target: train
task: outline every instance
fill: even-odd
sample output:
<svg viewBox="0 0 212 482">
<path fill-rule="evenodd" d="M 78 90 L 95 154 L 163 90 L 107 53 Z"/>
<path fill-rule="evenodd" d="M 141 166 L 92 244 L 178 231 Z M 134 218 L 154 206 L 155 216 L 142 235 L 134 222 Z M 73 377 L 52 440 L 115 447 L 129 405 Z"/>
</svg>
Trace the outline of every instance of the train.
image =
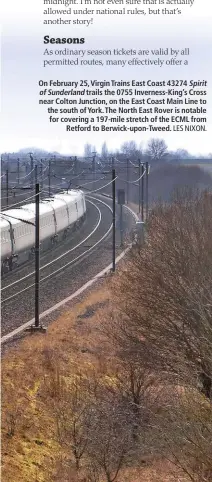
<svg viewBox="0 0 212 482">
<path fill-rule="evenodd" d="M 46 250 L 63 240 L 68 235 L 69 231 L 74 229 L 84 221 L 86 214 L 86 204 L 84 192 L 80 190 L 68 190 L 59 193 L 40 201 L 39 206 L 40 247 L 41 251 Z M 33 258 L 35 249 L 35 226 L 32 224 L 35 223 L 35 203 L 29 203 L 17 208 L 13 207 L 0 213 L 1 249 L 1 273 L 3 274 L 12 270 L 20 264 Z"/>
</svg>

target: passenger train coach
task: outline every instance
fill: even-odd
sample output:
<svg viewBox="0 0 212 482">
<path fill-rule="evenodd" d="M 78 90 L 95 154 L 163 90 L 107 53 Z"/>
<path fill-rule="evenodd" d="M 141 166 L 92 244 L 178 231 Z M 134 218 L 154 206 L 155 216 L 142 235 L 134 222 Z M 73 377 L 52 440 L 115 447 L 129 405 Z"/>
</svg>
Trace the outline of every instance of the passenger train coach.
<svg viewBox="0 0 212 482">
<path fill-rule="evenodd" d="M 86 207 L 85 196 L 83 192 L 79 190 L 70 190 L 67 192 L 62 192 L 51 197 L 42 200 L 39 205 L 40 215 L 40 246 L 41 250 L 46 250 L 66 237 L 69 231 L 81 224 L 85 217 L 86 213 Z M 1 265 L 2 273 L 10 271 L 16 266 L 32 258 L 34 253 L 35 245 L 35 226 L 28 223 L 35 223 L 35 203 L 30 203 L 17 208 L 8 209 L 0 213 L 1 247 Z"/>
</svg>

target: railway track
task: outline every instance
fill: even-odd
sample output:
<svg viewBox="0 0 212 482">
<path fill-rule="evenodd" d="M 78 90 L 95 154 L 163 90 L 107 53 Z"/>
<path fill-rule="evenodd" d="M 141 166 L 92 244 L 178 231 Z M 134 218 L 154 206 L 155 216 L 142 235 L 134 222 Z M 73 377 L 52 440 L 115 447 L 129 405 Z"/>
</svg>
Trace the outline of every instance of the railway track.
<svg viewBox="0 0 212 482">
<path fill-rule="evenodd" d="M 58 249 L 54 249 L 45 253 L 41 256 L 40 269 L 41 277 L 40 281 L 44 280 L 60 271 L 62 269 L 73 262 L 73 259 L 64 265 L 63 261 L 80 246 L 84 245 L 96 231 L 101 223 L 101 212 L 99 208 L 91 201 L 89 201 L 92 206 L 97 210 L 97 214 L 98 216 L 94 227 L 91 226 L 91 232 L 89 229 L 89 233 L 85 235 L 81 241 L 78 239 L 75 239 L 73 247 L 66 249 L 70 243 L 70 238 L 66 243 L 64 242 L 60 244 L 59 249 L 60 254 L 58 253 Z M 33 263 L 31 262 L 26 264 L 28 266 L 22 265 L 16 270 L 12 273 L 8 273 L 9 279 L 7 283 L 2 287 L 1 291 L 3 296 L 2 303 L 8 301 L 16 296 L 17 296 L 34 285 L 34 283 L 31 284 L 32 278 L 34 276 L 35 272 L 33 268 Z M 13 291 L 21 282 L 27 285 L 20 291 L 13 293 Z M 54 267 L 57 262 L 61 262 L 61 267 L 55 270 Z M 4 299 L 4 293 L 10 291 L 12 293 Z M 11 282 L 11 275 L 13 275 L 14 280 Z M 79 231 L 77 238 L 82 234 Z M 50 274 L 44 274 L 48 270 Z M 22 276 L 20 278 L 20 272 L 22 272 Z"/>
<path fill-rule="evenodd" d="M 43 256 L 41 260 L 40 283 L 40 312 L 43 312 L 78 289 L 101 269 L 105 267 L 111 259 L 111 249 L 112 245 L 110 239 L 112 227 L 111 202 L 97 199 L 91 196 L 87 196 L 88 206 L 92 207 L 92 219 L 96 219 L 93 224 L 83 226 L 84 230 L 84 234 L 79 230 L 75 238 L 75 244 L 67 249 L 67 243 L 57 251 L 54 251 Z M 2 288 L 2 335 L 7 334 L 23 324 L 34 316 L 34 271 L 30 265 L 15 273 L 4 281 Z M 95 257 L 92 255 L 95 251 Z M 94 210 L 96 214 L 94 217 Z"/>
</svg>

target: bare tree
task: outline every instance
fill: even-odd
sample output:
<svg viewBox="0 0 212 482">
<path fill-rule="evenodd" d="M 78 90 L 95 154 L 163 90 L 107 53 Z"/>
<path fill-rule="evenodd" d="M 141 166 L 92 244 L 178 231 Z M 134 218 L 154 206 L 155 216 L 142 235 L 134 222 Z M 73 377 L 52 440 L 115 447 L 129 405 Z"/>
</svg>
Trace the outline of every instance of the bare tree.
<svg viewBox="0 0 212 482">
<path fill-rule="evenodd" d="M 86 145 L 85 143 L 84 150 L 84 157 L 87 158 L 92 157 L 93 148 L 91 144 L 87 143 Z"/>
<path fill-rule="evenodd" d="M 107 160 L 109 155 L 109 153 L 106 142 L 105 141 L 102 145 L 101 152 L 101 156 L 103 160 Z"/>
<path fill-rule="evenodd" d="M 212 226 L 211 220 L 212 198 L 209 192 L 199 193 L 186 192 L 175 195 L 172 204 L 157 206 L 151 213 L 147 227 L 145 243 L 135 248 L 128 262 L 112 281 L 111 294 L 116 307 L 110 320 L 109 332 L 114 342 L 118 356 L 125 360 L 130 366 L 131 360 L 137 360 L 141 367 L 156 377 L 158 384 L 165 387 L 170 394 L 174 394 L 174 389 L 180 386 L 181 409 L 176 403 L 174 395 L 168 411 L 164 409 L 158 428 L 169 412 L 170 420 L 161 432 L 166 439 L 166 455 L 171 453 L 176 463 L 195 481 L 211 481 L 212 426 L 211 411 L 212 387 Z M 188 393 L 187 403 L 181 393 Z"/>
<path fill-rule="evenodd" d="M 132 429 L 132 434 L 135 441 L 138 442 L 141 429 L 147 431 L 148 427 L 150 413 L 152 405 L 155 401 L 151 394 L 151 390 L 155 383 L 155 378 L 149 371 L 144 369 L 140 363 L 140 359 L 136 357 L 134 352 L 130 358 L 128 353 L 127 359 L 124 353 L 119 353 L 117 367 L 113 361 L 114 366 L 113 368 L 115 372 L 117 380 L 117 388 L 120 394 L 128 405 L 128 409 L 131 413 Z"/>
<path fill-rule="evenodd" d="M 175 390 L 172 399 L 171 410 L 162 410 L 159 417 L 157 426 L 158 430 L 157 436 L 163 440 L 164 455 L 172 461 L 172 462 L 186 473 L 193 482 L 207 482 L 211 481 L 212 473 L 212 461 L 211 457 L 212 439 L 211 406 L 209 402 L 192 389 L 187 388 L 182 392 Z"/>
<path fill-rule="evenodd" d="M 134 152 L 137 150 L 137 146 L 135 141 L 127 141 L 123 143 L 121 147 L 121 151 L 125 154 L 133 153 Z"/>
<path fill-rule="evenodd" d="M 121 153 L 122 153 L 126 156 L 130 158 L 134 159 L 139 156 L 140 152 L 135 141 L 127 141 L 123 143 L 121 147 Z"/>
<path fill-rule="evenodd" d="M 105 391 L 98 398 L 92 408 L 91 414 L 91 427 L 92 427 L 87 451 L 90 458 L 90 464 L 96 474 L 99 470 L 104 473 L 107 482 L 115 482 L 120 471 L 129 456 L 133 446 L 133 442 L 131 426 L 132 419 L 131 418 L 127 407 L 119 397 L 114 390 L 109 392 Z"/>
<path fill-rule="evenodd" d="M 164 158 L 167 153 L 167 150 L 168 148 L 164 140 L 162 139 L 161 139 L 154 138 L 149 140 L 147 148 L 147 153 L 151 158 L 152 160 L 156 161 L 160 161 Z"/>
<path fill-rule="evenodd" d="M 147 366 L 153 367 L 155 371 L 166 374 L 168 369 L 171 376 L 187 378 L 187 382 L 194 383 L 199 372 L 199 383 L 206 396 L 211 396 L 212 363 L 211 349 L 212 343 L 211 307 L 212 303 L 212 267 L 211 245 L 212 229 L 211 220 L 212 199 L 210 194 L 205 193 L 195 198 L 189 197 L 178 199 L 169 207 L 162 206 L 153 211 L 148 227 L 148 237 L 145 245 L 142 250 L 135 250 L 129 263 L 115 281 L 116 285 L 113 289 L 113 295 L 117 296 L 116 301 L 122 315 L 114 324 L 124 344 L 127 339 L 124 350 L 133 350 L 141 355 Z M 154 359 L 150 354 L 154 348 Z"/>
<path fill-rule="evenodd" d="M 82 458 L 84 457 L 87 447 L 89 435 L 91 427 L 90 420 L 90 412 L 91 394 L 89 388 L 89 380 L 85 377 L 79 374 L 74 376 L 68 387 L 63 387 L 63 393 L 59 400 L 56 400 L 54 410 L 58 436 L 60 444 L 70 448 L 71 452 L 74 456 L 76 469 L 79 470 Z"/>
</svg>

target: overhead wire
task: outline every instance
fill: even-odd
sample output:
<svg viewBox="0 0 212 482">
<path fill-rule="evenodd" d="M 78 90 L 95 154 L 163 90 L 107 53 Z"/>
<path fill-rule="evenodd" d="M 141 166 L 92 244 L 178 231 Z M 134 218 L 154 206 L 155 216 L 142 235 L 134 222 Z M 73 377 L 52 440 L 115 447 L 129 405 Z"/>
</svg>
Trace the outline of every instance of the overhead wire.
<svg viewBox="0 0 212 482">
<path fill-rule="evenodd" d="M 19 198 L 20 196 L 24 196 L 27 194 L 25 192 L 23 193 L 18 194 Z M 11 194 L 9 195 L 8 195 L 8 199 L 9 198 L 11 198 L 15 196 Z M 6 197 L 5 195 L 4 197 L 1 198 L 2 200 L 7 199 L 7 195 Z M 33 188 L 30 189 L 33 190 Z M 21 202 L 23 202 L 22 200 Z"/>
<path fill-rule="evenodd" d="M 118 176 L 115 177 L 115 178 L 105 185 L 95 190 L 90 191 L 89 189 L 89 194 L 94 193 L 102 189 L 103 189 L 112 183 L 116 180 Z"/>
<path fill-rule="evenodd" d="M 130 160 L 129 159 L 130 164 L 135 167 L 138 168 L 139 166 L 140 165 L 136 165 Z"/>
<path fill-rule="evenodd" d="M 63 180 L 69 181 L 68 182 L 77 178 L 84 173 L 84 169 L 82 172 L 74 177 L 71 178 L 73 179 L 67 179 L 63 177 L 60 177 L 55 174 L 53 174 L 53 178 L 54 177 L 58 179 Z"/>
<path fill-rule="evenodd" d="M 68 254 L 76 249 L 76 247 L 74 247 L 66 251 L 46 264 L 40 266 L 40 271 L 50 266 L 54 263 L 63 258 Z M 81 245 L 95 232 L 101 221 L 101 213 L 98 207 L 96 205 L 97 210 L 99 211 L 100 215 L 98 223 L 88 236 L 86 236 L 86 238 L 79 242 L 77 246 L 78 247 Z M 34 271 L 33 271 L 22 278 L 16 281 L 15 281 L 8 285 L 0 289 L 3 291 L 6 289 L 10 288 L 10 287 L 31 276 L 36 272 Z M 93 204 L 92 201 L 88 201 L 92 204 Z M 17 295 L 12 295 L 15 296 Z"/>
<path fill-rule="evenodd" d="M 19 180 L 25 179 L 27 177 L 31 174 L 32 174 L 32 172 L 36 169 L 33 168 L 29 173 L 24 176 L 20 177 L 19 176 Z"/>
<path fill-rule="evenodd" d="M 39 180 L 42 180 L 42 182 L 48 178 L 48 176 L 47 176 L 43 178 L 44 171 L 45 172 L 48 168 L 48 166 L 45 166 L 45 168 L 42 172 L 42 176 L 40 172 L 38 175 Z M 14 197 L 14 195 L 10 194 L 9 196 L 5 196 L 1 198 L 2 200 L 5 199 Z M 16 188 L 19 189 L 19 185 L 18 184 L 14 186 L 11 188 L 15 190 Z M 24 193 L 20 193 L 19 196 L 23 196 L 26 194 Z M 24 179 L 26 176 L 19 178 L 19 180 Z M 28 172 L 27 176 L 32 173 L 34 169 L 29 173 Z M 15 181 L 12 181 L 10 182 L 14 184 Z M 32 191 L 35 188 L 31 188 Z M 30 198 L 26 198 L 26 200 L 28 199 Z M 42 164 L 44 165 L 43 162 Z M 10 187 L 9 189 L 11 189 Z"/>
<path fill-rule="evenodd" d="M 12 195 L 11 193 L 8 197 L 6 196 L 1 197 L 2 200 L 9 198 L 10 198 L 14 197 L 14 193 L 15 189 L 20 189 L 18 185 L 15 186 L 14 187 L 13 185 L 12 190 L 14 190 Z M 43 178 L 41 177 L 42 182 L 46 180 L 47 178 L 48 180 L 48 176 L 47 176 Z M 18 196 L 25 196 L 25 193 L 21 193 L 19 194 L 18 192 Z M 34 187 L 30 189 L 31 190 L 35 189 L 34 188 Z M 9 190 L 11 189 L 10 187 Z"/>
<path fill-rule="evenodd" d="M 100 178 L 95 180 L 91 180 L 83 184 L 80 184 L 80 187 L 82 187 L 88 184 L 89 184 L 100 181 L 101 180 L 105 179 L 105 176 L 104 176 Z"/>
<path fill-rule="evenodd" d="M 40 194 L 44 191 L 42 188 L 38 194 L 34 194 L 31 196 L 25 199 L 24 200 L 17 203 L 15 203 L 9 206 L 5 209 L 4 209 L 0 212 L 2 213 L 10 209 L 13 209 L 14 207 L 19 205 L 26 201 L 28 201 L 30 199 L 34 198 L 39 194 Z"/>
<path fill-rule="evenodd" d="M 137 182 L 145 175 L 146 171 L 146 169 L 145 169 L 141 176 L 137 179 L 133 181 L 129 181 L 122 179 L 118 176 L 117 176 L 119 180 L 123 181 L 123 182 L 131 184 L 135 184 Z"/>
<path fill-rule="evenodd" d="M 65 174 L 65 175 L 73 171 L 75 166 L 72 166 Z"/>
<path fill-rule="evenodd" d="M 0 213 L 0 216 L 4 218 L 5 217 L 7 218 L 8 217 L 22 222 L 28 224 L 35 226 L 35 223 L 30 222 L 32 221 L 25 220 L 21 218 L 12 216 L 13 215 L 8 215 L 4 213 Z"/>
</svg>

